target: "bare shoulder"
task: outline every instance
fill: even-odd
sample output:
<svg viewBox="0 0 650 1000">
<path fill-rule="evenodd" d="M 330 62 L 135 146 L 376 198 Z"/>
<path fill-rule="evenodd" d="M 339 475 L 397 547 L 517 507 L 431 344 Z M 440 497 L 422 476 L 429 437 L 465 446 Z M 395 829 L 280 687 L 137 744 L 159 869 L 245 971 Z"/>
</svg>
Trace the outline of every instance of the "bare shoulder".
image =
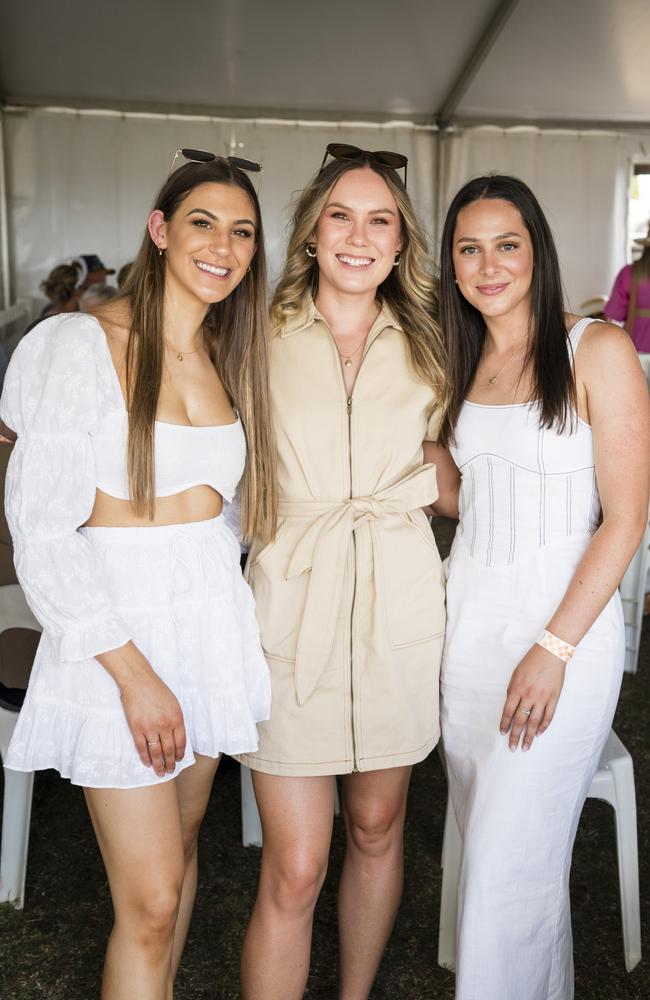
<svg viewBox="0 0 650 1000">
<path fill-rule="evenodd" d="M 131 323 L 131 315 L 127 300 L 119 299 L 115 302 L 109 302 L 93 311 L 92 315 L 98 321 L 110 343 L 127 345 Z"/>
<path fill-rule="evenodd" d="M 635 370 L 640 368 L 638 357 L 633 342 L 625 330 L 621 327 L 608 322 L 594 321 L 587 326 L 580 341 L 579 359 L 581 365 L 600 368 L 611 364 L 615 365 L 632 366 Z"/>
</svg>

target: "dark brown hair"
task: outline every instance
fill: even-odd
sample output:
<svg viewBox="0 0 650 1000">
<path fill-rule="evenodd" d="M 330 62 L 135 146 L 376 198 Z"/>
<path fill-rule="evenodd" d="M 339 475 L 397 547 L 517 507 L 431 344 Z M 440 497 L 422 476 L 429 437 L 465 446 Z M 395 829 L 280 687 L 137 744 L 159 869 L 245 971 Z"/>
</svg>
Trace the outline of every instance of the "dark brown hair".
<svg viewBox="0 0 650 1000">
<path fill-rule="evenodd" d="M 170 220 L 183 200 L 195 187 L 208 182 L 242 188 L 255 208 L 257 248 L 248 273 L 224 300 L 211 305 L 203 322 L 210 356 L 226 390 L 239 413 L 247 441 L 247 462 L 241 485 L 241 531 L 247 540 L 257 537 L 266 542 L 274 536 L 277 506 L 275 470 L 275 443 L 271 424 L 268 373 L 268 312 L 265 251 L 260 208 L 256 192 L 245 173 L 221 157 L 216 161 L 184 164 L 168 178 L 155 200 L 153 210 L 160 210 L 166 220 Z M 120 296 L 129 302 L 131 321 L 126 357 L 127 404 L 129 413 L 128 468 L 130 494 L 136 512 L 152 515 L 155 492 L 154 428 L 163 368 L 163 317 L 166 262 L 146 229 L 141 246 Z"/>
<path fill-rule="evenodd" d="M 449 208 L 443 229 L 440 266 L 440 321 L 446 340 L 451 372 L 452 390 L 450 403 L 440 437 L 446 443 L 453 441 L 454 431 L 463 403 L 475 376 L 486 336 L 486 324 L 480 312 L 464 298 L 455 282 L 453 247 L 458 215 L 467 206 L 480 199 L 498 199 L 510 202 L 520 213 L 531 240 L 533 253 L 533 272 L 530 290 L 530 313 L 529 320 L 530 346 L 526 362 L 532 361 L 532 382 L 530 400 L 538 401 L 540 425 L 546 428 L 555 427 L 560 433 L 573 428 L 577 402 L 573 367 L 568 348 L 563 296 L 557 253 L 549 225 L 534 194 L 524 182 L 514 177 L 502 175 L 490 175 L 477 178 L 465 184 L 455 196 Z"/>
<path fill-rule="evenodd" d="M 46 297 L 57 307 L 63 307 L 81 290 L 78 286 L 78 282 L 80 273 L 78 267 L 74 264 L 61 264 L 54 268 L 40 286 Z"/>
</svg>

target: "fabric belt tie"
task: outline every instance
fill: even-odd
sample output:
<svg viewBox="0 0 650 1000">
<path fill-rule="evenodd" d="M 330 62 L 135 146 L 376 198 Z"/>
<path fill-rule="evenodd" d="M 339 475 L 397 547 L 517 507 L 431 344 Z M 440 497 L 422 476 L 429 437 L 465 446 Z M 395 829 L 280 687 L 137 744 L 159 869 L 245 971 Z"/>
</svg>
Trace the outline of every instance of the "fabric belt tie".
<svg viewBox="0 0 650 1000">
<path fill-rule="evenodd" d="M 295 547 L 288 564 L 286 579 L 291 580 L 307 572 L 311 572 L 297 645 L 295 669 L 295 685 L 298 704 L 303 705 L 314 691 L 330 658 L 342 598 L 341 573 L 346 561 L 353 533 L 369 522 L 374 574 L 376 578 L 381 559 L 381 519 L 388 515 L 405 514 L 433 503 L 438 497 L 435 465 L 429 464 L 419 468 L 398 482 L 370 496 L 354 497 L 340 501 L 280 501 L 278 513 L 282 517 L 291 519 L 303 517 L 314 520 Z"/>
</svg>

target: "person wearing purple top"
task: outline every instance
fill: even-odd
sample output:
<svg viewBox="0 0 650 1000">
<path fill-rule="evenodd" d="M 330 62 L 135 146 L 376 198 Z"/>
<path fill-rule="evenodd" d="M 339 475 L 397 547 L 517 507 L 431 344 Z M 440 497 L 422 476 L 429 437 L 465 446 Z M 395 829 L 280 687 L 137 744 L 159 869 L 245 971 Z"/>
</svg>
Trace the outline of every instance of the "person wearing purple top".
<svg viewBox="0 0 650 1000">
<path fill-rule="evenodd" d="M 644 248 L 640 258 L 633 264 L 624 266 L 616 277 L 610 298 L 604 308 L 606 317 L 624 324 L 638 352 L 643 353 L 650 353 L 650 226 L 647 236 L 633 241 Z"/>
</svg>

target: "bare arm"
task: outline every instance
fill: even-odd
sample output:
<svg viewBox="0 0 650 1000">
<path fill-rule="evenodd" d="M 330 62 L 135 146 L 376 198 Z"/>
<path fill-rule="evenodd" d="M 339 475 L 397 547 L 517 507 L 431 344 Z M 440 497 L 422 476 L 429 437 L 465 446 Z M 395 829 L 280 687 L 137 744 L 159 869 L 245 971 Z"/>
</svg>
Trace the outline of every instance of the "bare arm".
<svg viewBox="0 0 650 1000">
<path fill-rule="evenodd" d="M 435 442 L 425 441 L 423 445 L 423 458 L 424 464 L 435 463 L 439 496 L 437 500 L 430 508 L 431 513 L 436 516 L 444 516 L 457 519 L 459 515 L 458 508 L 458 503 L 460 480 L 460 473 L 452 458 L 448 448 Z"/>
<path fill-rule="evenodd" d="M 0 419 L 0 442 L 12 444 L 17 440 L 17 434 L 2 421 Z"/>
<path fill-rule="evenodd" d="M 146 658 L 130 640 L 125 645 L 96 656 L 97 661 L 104 667 L 118 686 L 123 707 L 140 759 L 147 767 L 152 765 L 159 776 L 174 772 L 176 762 L 182 760 L 186 747 L 186 734 L 182 712 L 176 697 L 155 672 Z"/>
<path fill-rule="evenodd" d="M 626 333 L 618 328 L 597 326 L 587 330 L 580 348 L 578 378 L 585 390 L 594 443 L 596 474 L 604 519 L 593 537 L 559 605 L 546 626 L 550 632 L 573 645 L 577 645 L 611 598 L 640 542 L 647 520 L 650 483 L 650 403 L 646 382 L 632 343 Z M 521 733 L 525 728 L 523 748 L 528 749 L 535 735 L 541 734 L 551 723 L 563 684 L 565 664 L 551 653 L 535 644 L 513 672 L 501 722 L 501 732 L 510 731 L 510 747 L 516 749 Z M 532 710 L 527 722 L 517 706 Z"/>
</svg>

